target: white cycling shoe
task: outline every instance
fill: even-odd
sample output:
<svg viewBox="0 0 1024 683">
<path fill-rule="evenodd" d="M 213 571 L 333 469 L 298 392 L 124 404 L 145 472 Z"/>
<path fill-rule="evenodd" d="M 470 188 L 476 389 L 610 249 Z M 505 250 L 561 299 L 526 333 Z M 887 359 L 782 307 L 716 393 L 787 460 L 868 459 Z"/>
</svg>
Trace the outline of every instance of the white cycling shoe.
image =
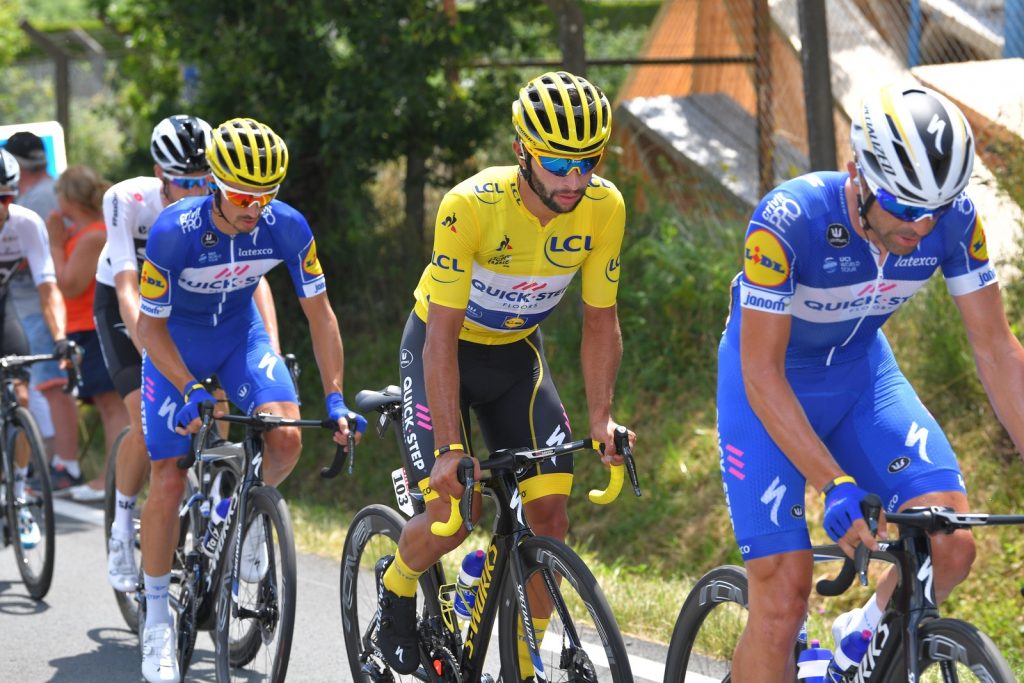
<svg viewBox="0 0 1024 683">
<path fill-rule="evenodd" d="M 179 682 L 181 678 L 177 661 L 176 642 L 176 632 L 171 624 L 161 624 L 145 628 L 143 639 L 143 649 L 142 672 L 145 679 L 151 683 L 158 683 Z"/>
<path fill-rule="evenodd" d="M 243 541 L 239 569 L 239 578 L 248 583 L 255 583 L 263 579 L 267 572 L 269 563 L 264 526 L 264 520 L 263 516 L 258 516 L 249 527 L 249 531 Z"/>
<path fill-rule="evenodd" d="M 137 591 L 139 574 L 135 559 L 134 544 L 134 539 L 124 539 L 112 534 L 108 542 L 108 581 L 115 590 L 122 592 L 132 592 Z"/>
</svg>

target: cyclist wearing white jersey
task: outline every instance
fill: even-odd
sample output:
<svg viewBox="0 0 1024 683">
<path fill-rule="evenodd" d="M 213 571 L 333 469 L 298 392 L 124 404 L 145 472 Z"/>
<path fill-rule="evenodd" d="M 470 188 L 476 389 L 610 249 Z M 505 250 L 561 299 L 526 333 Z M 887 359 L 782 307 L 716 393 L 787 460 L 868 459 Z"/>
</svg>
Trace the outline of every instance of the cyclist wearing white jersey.
<svg viewBox="0 0 1024 683">
<path fill-rule="evenodd" d="M 0 333 L 0 355 L 29 354 L 29 344 L 15 310 L 12 299 L 7 294 L 9 281 L 23 262 L 27 261 L 34 282 L 39 293 L 42 313 L 55 342 L 54 351 L 68 359 L 76 346 L 65 337 L 65 309 L 64 300 L 58 288 L 46 229 L 42 219 L 33 211 L 13 203 L 18 193 L 20 174 L 19 166 L 13 156 L 5 150 L 0 150 Z M 19 533 L 23 543 L 38 542 L 40 532 L 28 509 L 23 507 L 19 524 Z M 28 470 L 27 454 L 16 457 L 15 480 L 15 495 L 21 495 Z M 27 405 L 28 397 L 26 382 L 29 378 L 26 371 L 17 386 L 17 398 L 22 405 Z"/>
<path fill-rule="evenodd" d="M 212 186 L 205 154 L 210 130 L 209 124 L 200 118 L 186 115 L 174 115 L 159 122 L 152 132 L 150 148 L 154 162 L 154 175 L 130 178 L 112 186 L 104 196 L 103 208 L 108 237 L 97 266 L 94 314 L 105 361 L 115 387 L 124 400 L 130 416 L 130 430 L 121 443 L 117 462 L 115 518 L 108 546 L 108 580 L 116 590 L 129 591 L 136 588 L 139 573 L 135 562 L 133 514 L 136 500 L 149 466 L 141 425 L 141 351 L 136 330 L 139 313 L 139 272 L 150 228 L 165 207 L 187 196 L 201 196 L 209 193 Z M 269 289 L 264 280 L 258 290 L 257 304 L 265 321 L 275 319 Z M 276 346 L 276 327 L 268 323 L 268 331 Z"/>
</svg>

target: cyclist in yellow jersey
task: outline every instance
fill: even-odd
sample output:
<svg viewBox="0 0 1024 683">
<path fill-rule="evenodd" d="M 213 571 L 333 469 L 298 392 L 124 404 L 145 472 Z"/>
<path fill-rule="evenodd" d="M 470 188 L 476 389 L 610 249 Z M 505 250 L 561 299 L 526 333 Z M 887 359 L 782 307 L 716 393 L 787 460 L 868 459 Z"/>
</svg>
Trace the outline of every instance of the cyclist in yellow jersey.
<svg viewBox="0 0 1024 683">
<path fill-rule="evenodd" d="M 622 463 L 613 448 L 612 395 L 622 349 L 616 304 L 625 213 L 622 196 L 614 185 L 594 174 L 611 133 L 611 109 L 602 91 L 581 77 L 559 72 L 540 75 L 522 88 L 512 107 L 517 165 L 489 168 L 455 186 L 443 199 L 437 215 L 432 255 L 415 292 L 415 306 L 404 331 L 399 361 L 403 392 L 405 465 L 410 479 L 423 492 L 428 510 L 405 525 L 396 555 L 383 558 L 377 565 L 380 617 L 377 644 L 394 672 L 409 673 L 417 668 L 415 601 L 417 578 L 431 565 L 465 540 L 464 528 L 452 537 L 435 536 L 428 525 L 449 519 L 452 498 L 458 498 L 464 489 L 455 476 L 458 461 L 469 452 L 469 412 L 473 409 L 488 449 L 552 445 L 572 439 L 569 421 L 549 373 L 538 326 L 561 299 L 577 271 L 582 274 L 583 324 L 581 359 L 587 395 L 589 436 L 608 445 L 602 459 L 607 463 Z M 528 521 L 537 534 L 563 539 L 569 526 L 566 504 L 572 485 L 572 459 L 561 458 L 520 474 L 520 487 Z M 531 604 L 538 632 L 545 627 L 551 606 Z M 474 516 L 479 514 L 479 496 L 474 501 Z"/>
</svg>

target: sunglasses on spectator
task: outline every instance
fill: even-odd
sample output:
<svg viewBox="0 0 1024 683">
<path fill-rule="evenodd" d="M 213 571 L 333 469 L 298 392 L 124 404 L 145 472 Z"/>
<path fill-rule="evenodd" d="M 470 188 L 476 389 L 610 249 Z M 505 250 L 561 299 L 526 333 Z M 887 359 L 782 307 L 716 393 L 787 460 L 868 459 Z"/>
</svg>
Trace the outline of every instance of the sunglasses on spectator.
<svg viewBox="0 0 1024 683">
<path fill-rule="evenodd" d="M 576 159 L 544 155 L 539 154 L 527 148 L 529 152 L 544 170 L 558 177 L 567 177 L 573 170 L 581 175 L 585 175 L 593 171 L 603 156 L 603 152 L 593 156 Z"/>
<path fill-rule="evenodd" d="M 8 207 L 13 203 L 17 196 L 16 194 L 6 194 L 0 194 L 0 202 L 4 207 Z"/>
<path fill-rule="evenodd" d="M 206 189 L 210 187 L 211 181 L 209 176 L 195 177 L 179 177 L 164 175 L 165 179 L 177 187 L 185 190 L 189 190 L 196 188 Z"/>
<path fill-rule="evenodd" d="M 223 184 L 215 178 L 214 182 L 226 199 L 235 206 L 242 208 L 248 208 L 255 204 L 262 208 L 269 204 L 275 197 L 279 190 L 279 186 L 260 192 L 245 192 L 230 188 Z"/>
<path fill-rule="evenodd" d="M 924 218 L 933 218 L 937 220 L 953 207 L 953 202 L 930 208 L 926 206 L 913 206 L 904 203 L 882 188 L 878 188 L 875 194 L 878 204 L 887 213 L 907 223 L 913 223 Z"/>
</svg>

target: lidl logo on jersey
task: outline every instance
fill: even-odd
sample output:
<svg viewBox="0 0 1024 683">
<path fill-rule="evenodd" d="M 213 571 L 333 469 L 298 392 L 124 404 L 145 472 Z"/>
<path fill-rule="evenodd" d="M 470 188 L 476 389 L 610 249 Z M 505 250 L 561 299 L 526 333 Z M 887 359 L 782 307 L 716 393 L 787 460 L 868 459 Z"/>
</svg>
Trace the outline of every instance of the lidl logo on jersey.
<svg viewBox="0 0 1024 683">
<path fill-rule="evenodd" d="M 165 303 L 169 300 L 168 277 L 167 271 L 160 268 L 147 259 L 143 264 L 140 276 L 140 293 L 142 298 L 157 302 Z"/>
<path fill-rule="evenodd" d="M 986 261 L 988 260 L 986 239 L 980 216 L 976 216 L 974 229 L 971 238 L 969 252 L 972 259 L 979 261 Z"/>
<path fill-rule="evenodd" d="M 592 237 L 588 235 L 578 235 L 560 236 L 556 235 L 551 237 L 545 242 L 544 249 L 545 257 L 549 263 L 563 269 L 577 268 L 581 265 L 587 254 L 592 248 Z"/>
<path fill-rule="evenodd" d="M 765 229 L 756 229 L 747 236 L 745 247 L 745 254 L 744 273 L 748 281 L 755 285 L 766 287 L 775 287 L 783 283 L 788 278 L 790 269 L 789 262 L 782 245 L 774 234 Z"/>
<path fill-rule="evenodd" d="M 323 270 L 318 258 L 316 248 L 315 241 L 311 241 L 305 255 L 302 260 L 302 268 L 304 275 L 315 279 L 323 276 Z"/>
</svg>

